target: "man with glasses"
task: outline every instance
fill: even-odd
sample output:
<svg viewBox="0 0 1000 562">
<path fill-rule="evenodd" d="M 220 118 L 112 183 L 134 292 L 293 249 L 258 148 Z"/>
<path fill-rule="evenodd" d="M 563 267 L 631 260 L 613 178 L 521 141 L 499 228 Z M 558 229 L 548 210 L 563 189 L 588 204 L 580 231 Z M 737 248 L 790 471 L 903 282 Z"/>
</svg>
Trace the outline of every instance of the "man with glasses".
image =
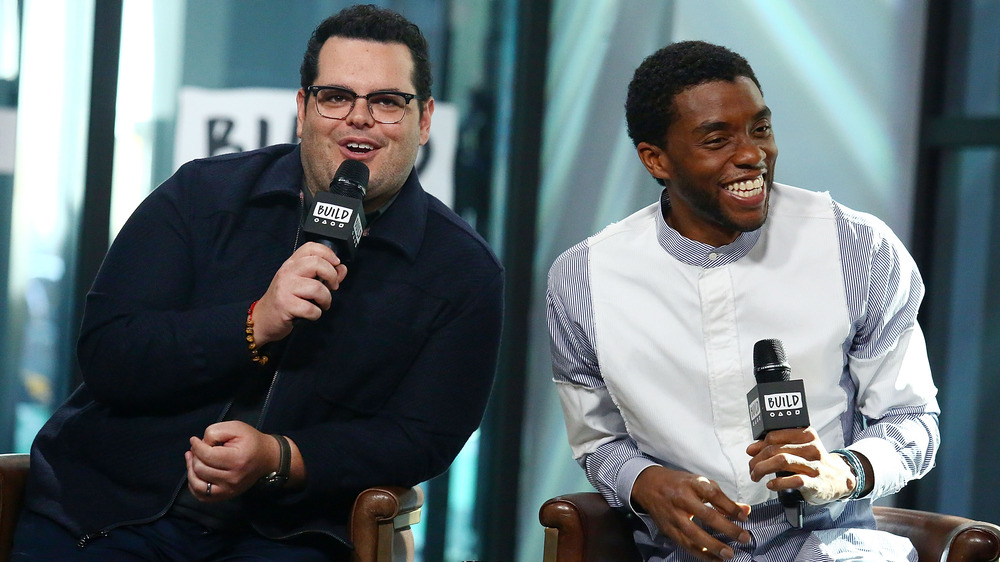
<svg viewBox="0 0 1000 562">
<path fill-rule="evenodd" d="M 15 560 L 212 560 L 216 559 L 341 560 L 349 554 L 344 524 L 356 493 L 373 485 L 414 485 L 444 472 L 481 420 L 491 386 L 499 346 L 503 271 L 489 247 L 466 223 L 422 189 L 414 168 L 418 147 L 427 142 L 434 108 L 426 41 L 416 26 L 394 12 L 358 5 L 333 16 L 317 26 L 304 54 L 297 103 L 299 145 L 281 145 L 187 163 L 143 202 L 116 239 L 89 294 L 78 349 L 84 382 L 43 428 L 33 444 L 27 503 L 15 538 Z M 341 164 L 349 160 L 364 163 L 371 176 L 362 202 L 367 225 L 351 261 L 323 244 L 303 241 L 302 221 L 316 195 L 329 189 Z"/>
</svg>

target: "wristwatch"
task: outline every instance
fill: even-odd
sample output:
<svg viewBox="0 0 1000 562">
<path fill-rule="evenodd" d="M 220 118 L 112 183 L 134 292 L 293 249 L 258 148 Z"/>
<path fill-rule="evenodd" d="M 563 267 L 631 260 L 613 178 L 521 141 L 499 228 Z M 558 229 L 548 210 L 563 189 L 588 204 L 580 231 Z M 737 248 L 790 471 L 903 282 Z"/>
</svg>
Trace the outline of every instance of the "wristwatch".
<svg viewBox="0 0 1000 562">
<path fill-rule="evenodd" d="M 261 478 L 261 484 L 265 487 L 271 489 L 275 489 L 283 487 L 289 479 L 291 450 L 290 445 L 287 438 L 279 434 L 271 434 L 278 442 L 280 450 L 279 464 L 277 469 L 269 474 Z"/>
</svg>

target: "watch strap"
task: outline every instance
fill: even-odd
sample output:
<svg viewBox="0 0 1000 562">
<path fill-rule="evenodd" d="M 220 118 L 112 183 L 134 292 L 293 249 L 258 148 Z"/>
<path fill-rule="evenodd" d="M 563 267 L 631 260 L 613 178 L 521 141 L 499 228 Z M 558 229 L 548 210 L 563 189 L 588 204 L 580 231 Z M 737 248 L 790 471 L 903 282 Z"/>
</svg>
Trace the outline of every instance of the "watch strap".
<svg viewBox="0 0 1000 562">
<path fill-rule="evenodd" d="M 280 486 L 288 481 L 290 473 L 291 449 L 288 439 L 284 436 L 279 434 L 271 434 L 277 441 L 279 445 L 279 462 L 277 470 L 265 476 L 263 480 L 269 485 Z"/>
</svg>

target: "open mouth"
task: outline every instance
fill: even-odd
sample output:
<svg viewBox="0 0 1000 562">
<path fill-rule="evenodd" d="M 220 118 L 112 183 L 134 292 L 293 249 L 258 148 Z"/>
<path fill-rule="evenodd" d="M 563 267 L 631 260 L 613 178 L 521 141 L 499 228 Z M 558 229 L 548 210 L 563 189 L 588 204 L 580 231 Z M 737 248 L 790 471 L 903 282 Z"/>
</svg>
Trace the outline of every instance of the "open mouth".
<svg viewBox="0 0 1000 562">
<path fill-rule="evenodd" d="M 725 190 L 739 197 L 748 198 L 756 196 L 762 193 L 764 184 L 764 177 L 759 175 L 756 179 L 737 182 L 724 186 Z"/>
<path fill-rule="evenodd" d="M 354 153 L 361 154 L 365 154 L 370 152 L 374 150 L 374 146 L 366 143 L 350 142 L 346 144 L 346 148 L 350 151 Z"/>
</svg>

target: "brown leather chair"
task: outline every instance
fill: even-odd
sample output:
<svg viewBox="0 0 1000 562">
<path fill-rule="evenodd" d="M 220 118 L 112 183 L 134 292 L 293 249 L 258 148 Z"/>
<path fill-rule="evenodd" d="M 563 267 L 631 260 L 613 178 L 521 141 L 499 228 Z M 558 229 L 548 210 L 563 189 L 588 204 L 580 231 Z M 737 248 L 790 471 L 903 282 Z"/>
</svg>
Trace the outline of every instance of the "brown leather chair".
<svg viewBox="0 0 1000 562">
<path fill-rule="evenodd" d="M 350 537 L 355 546 L 353 562 L 382 562 L 413 561 L 415 554 L 411 525 L 418 523 L 424 499 L 423 492 L 419 486 L 411 488 L 389 486 L 373 488 L 363 491 L 355 501 L 349 521 Z M 7 562 L 11 550 L 14 527 L 23 502 L 23 492 L 28 473 L 29 459 L 28 454 L 0 454 L 0 562 Z"/>
<path fill-rule="evenodd" d="M 544 562 L 642 561 L 633 542 L 631 530 L 621 516 L 607 504 L 601 495 L 595 492 L 579 492 L 556 497 L 544 502 L 539 513 L 539 520 L 545 528 Z M 909 538 L 917 550 L 920 562 L 995 562 L 1000 556 L 1000 527 L 993 524 L 955 516 L 876 505 L 875 512 L 878 528 Z"/>
<path fill-rule="evenodd" d="M 355 547 L 352 558 L 354 562 L 392 562 L 403 561 L 412 562 L 415 557 L 415 547 L 411 526 L 419 522 L 424 496 L 422 489 L 418 485 L 411 488 L 391 486 L 366 489 L 355 500 L 349 523 L 350 538 Z"/>
<path fill-rule="evenodd" d="M 27 478 L 29 463 L 29 454 L 2 454 L 0 458 L 0 562 L 7 562 L 12 545 L 14 527 L 23 502 L 23 493 Z"/>
</svg>

